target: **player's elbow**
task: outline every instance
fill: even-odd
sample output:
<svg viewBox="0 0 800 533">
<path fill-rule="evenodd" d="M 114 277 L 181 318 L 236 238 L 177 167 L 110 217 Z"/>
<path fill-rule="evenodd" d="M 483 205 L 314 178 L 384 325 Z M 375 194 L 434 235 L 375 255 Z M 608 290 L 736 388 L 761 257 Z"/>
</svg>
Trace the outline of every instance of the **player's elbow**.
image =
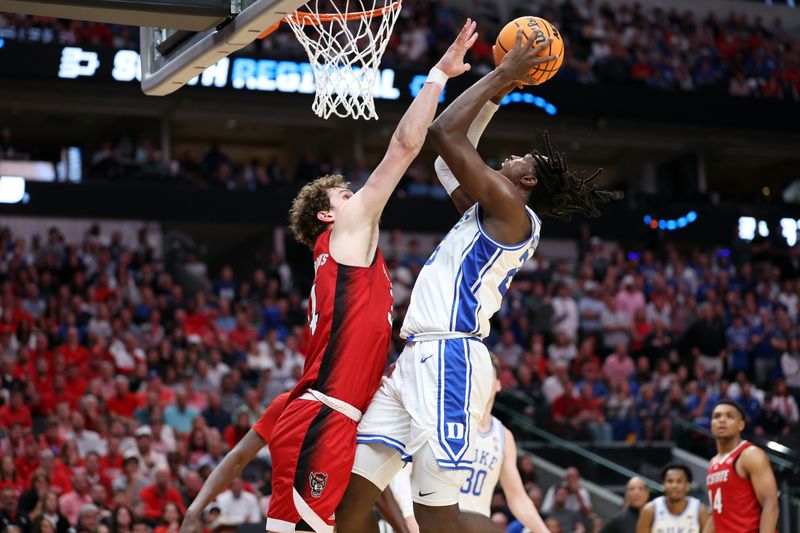
<svg viewBox="0 0 800 533">
<path fill-rule="evenodd" d="M 436 148 L 442 145 L 446 135 L 445 130 L 437 119 L 428 129 L 428 138 L 432 144 L 434 148 Z"/>
<path fill-rule="evenodd" d="M 393 137 L 390 143 L 390 150 L 395 156 L 410 160 L 414 159 L 420 152 L 424 143 L 424 137 L 415 138 L 415 136 L 407 135 L 397 132 Z"/>
</svg>

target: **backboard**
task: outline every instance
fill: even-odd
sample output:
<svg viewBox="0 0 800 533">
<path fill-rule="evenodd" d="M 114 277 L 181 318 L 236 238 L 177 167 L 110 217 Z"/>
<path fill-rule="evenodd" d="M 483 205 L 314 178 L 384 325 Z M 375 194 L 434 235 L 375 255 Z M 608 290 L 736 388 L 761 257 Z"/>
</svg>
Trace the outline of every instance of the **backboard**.
<svg viewBox="0 0 800 533">
<path fill-rule="evenodd" d="M 176 31 L 171 29 L 146 27 L 141 28 L 142 89 L 146 94 L 160 96 L 172 93 L 224 57 L 250 44 L 266 29 L 303 5 L 308 0 L 231 0 L 231 15 L 215 28 L 201 32 Z"/>
</svg>

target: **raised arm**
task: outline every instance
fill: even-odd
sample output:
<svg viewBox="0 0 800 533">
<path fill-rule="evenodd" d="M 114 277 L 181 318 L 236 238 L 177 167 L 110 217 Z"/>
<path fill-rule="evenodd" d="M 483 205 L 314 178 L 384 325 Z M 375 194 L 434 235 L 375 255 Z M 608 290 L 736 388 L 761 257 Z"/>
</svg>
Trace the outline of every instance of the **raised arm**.
<svg viewBox="0 0 800 533">
<path fill-rule="evenodd" d="M 458 37 L 432 71 L 426 83 L 398 124 L 385 155 L 362 189 L 346 202 L 337 213 L 331 240 L 331 250 L 337 261 L 354 266 L 367 266 L 372 262 L 377 244 L 378 221 L 387 202 L 404 174 L 423 146 L 428 128 L 433 120 L 446 79 L 458 76 L 470 69 L 470 65 L 464 63 L 464 55 L 477 39 L 476 24 L 468 18 Z"/>
<path fill-rule="evenodd" d="M 463 93 L 434 123 L 430 129 L 431 142 L 443 159 L 467 194 L 476 201 L 494 218 L 500 221 L 496 237 L 507 242 L 517 242 L 525 238 L 519 231 L 526 231 L 529 226 L 523 202 L 514 185 L 508 179 L 486 166 L 467 136 L 470 126 L 488 100 L 517 81 L 529 79 L 529 72 L 532 66 L 552 60 L 553 56 L 537 57 L 551 42 L 550 38 L 534 49 L 533 36 L 524 43 L 520 30 L 516 45 L 498 68 Z"/>
<path fill-rule="evenodd" d="M 776 480 L 767 456 L 765 452 L 759 448 L 751 446 L 741 454 L 740 459 L 741 465 L 750 480 L 759 503 L 762 509 L 759 529 L 760 533 L 775 533 L 779 515 Z"/>
<path fill-rule="evenodd" d="M 438 178 L 450 197 L 459 213 L 462 214 L 476 202 L 460 184 L 442 157 L 438 155 L 434 166 Z M 482 108 L 470 126 L 467 136 L 472 145 L 477 148 L 483 133 L 497 111 L 503 98 L 515 88 L 518 84 L 513 84 L 502 90 L 488 101 Z"/>
<path fill-rule="evenodd" d="M 499 480 L 509 507 L 513 515 L 528 529 L 533 533 L 545 533 L 549 531 L 532 501 L 527 494 L 516 466 L 517 454 L 517 449 L 513 434 L 505 428 L 505 435 L 504 456 Z"/>
</svg>

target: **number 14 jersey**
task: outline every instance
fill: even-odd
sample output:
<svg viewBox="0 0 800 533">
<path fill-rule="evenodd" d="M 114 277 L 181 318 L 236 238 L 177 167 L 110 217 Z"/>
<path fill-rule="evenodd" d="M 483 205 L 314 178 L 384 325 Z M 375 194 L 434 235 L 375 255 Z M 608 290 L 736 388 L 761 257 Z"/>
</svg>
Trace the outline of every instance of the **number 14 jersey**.
<svg viewBox="0 0 800 533">
<path fill-rule="evenodd" d="M 716 456 L 711 460 L 707 473 L 707 486 L 709 493 L 709 505 L 712 511 L 715 529 L 716 533 L 757 533 L 759 529 L 761 509 L 750 480 L 742 477 L 736 472 L 735 464 L 742 452 L 752 444 L 744 440 L 726 456 Z"/>
</svg>

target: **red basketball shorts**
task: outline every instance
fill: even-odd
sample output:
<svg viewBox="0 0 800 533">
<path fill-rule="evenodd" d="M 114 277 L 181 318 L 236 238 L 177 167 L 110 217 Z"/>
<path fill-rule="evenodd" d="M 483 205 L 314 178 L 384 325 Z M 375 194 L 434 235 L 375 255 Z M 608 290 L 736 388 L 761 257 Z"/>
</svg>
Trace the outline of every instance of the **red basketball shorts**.
<svg viewBox="0 0 800 533">
<path fill-rule="evenodd" d="M 335 521 L 334 513 L 343 496 L 349 481 L 355 453 L 357 424 L 354 420 L 316 400 L 296 399 L 288 404 L 275 425 L 269 446 L 273 464 L 272 492 L 267 521 L 267 532 L 292 533 L 296 531 L 315 531 L 319 533 L 333 532 Z"/>
</svg>

